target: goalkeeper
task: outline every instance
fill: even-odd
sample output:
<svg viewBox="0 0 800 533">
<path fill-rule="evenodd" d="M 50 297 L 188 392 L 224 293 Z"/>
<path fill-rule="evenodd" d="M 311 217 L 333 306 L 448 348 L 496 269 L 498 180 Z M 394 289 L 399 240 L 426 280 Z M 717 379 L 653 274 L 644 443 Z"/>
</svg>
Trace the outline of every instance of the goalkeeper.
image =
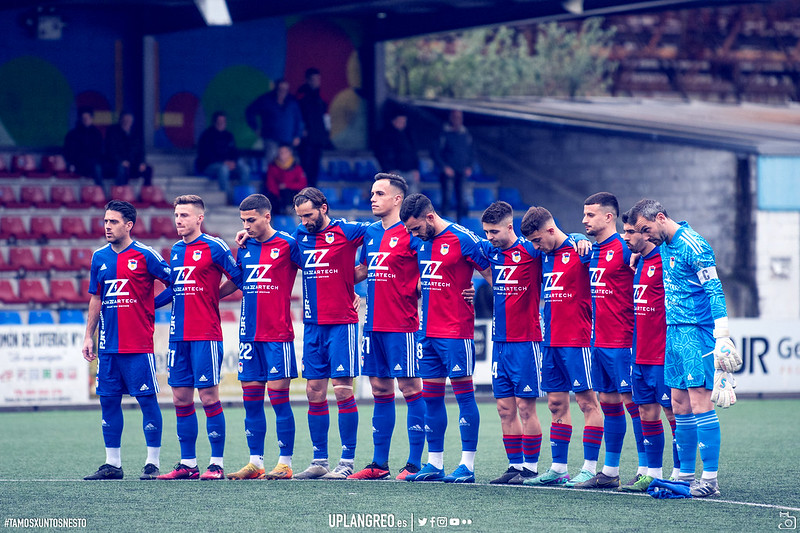
<svg viewBox="0 0 800 533">
<path fill-rule="evenodd" d="M 720 495 L 717 477 L 720 447 L 720 424 L 713 404 L 726 408 L 736 402 L 731 372 L 740 369 L 742 361 L 730 338 L 724 293 L 716 271 L 714 253 L 708 243 L 685 222 L 674 222 L 660 203 L 646 199 L 640 201 L 631 209 L 629 222 L 651 242 L 660 247 L 662 257 L 667 327 L 665 362 L 665 383 L 672 388 L 672 403 L 676 421 L 676 436 L 680 460 L 680 480 L 691 481 L 690 491 L 693 498 Z M 698 447 L 703 465 L 702 477 L 696 481 L 694 471 Z"/>
</svg>

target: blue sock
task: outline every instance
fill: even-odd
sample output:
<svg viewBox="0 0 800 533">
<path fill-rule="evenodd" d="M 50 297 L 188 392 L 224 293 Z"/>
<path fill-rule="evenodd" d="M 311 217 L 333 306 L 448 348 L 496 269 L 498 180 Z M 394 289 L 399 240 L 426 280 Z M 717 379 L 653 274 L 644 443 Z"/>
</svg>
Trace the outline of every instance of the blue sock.
<svg viewBox="0 0 800 533">
<path fill-rule="evenodd" d="M 672 420 L 668 420 L 671 429 L 672 441 L 673 464 L 674 468 L 680 469 L 680 461 L 677 444 L 677 441 L 675 437 L 676 429 L 676 423 L 674 419 Z"/>
<path fill-rule="evenodd" d="M 223 457 L 224 453 L 226 425 L 222 406 L 220 400 L 210 405 L 204 406 L 206 417 L 206 424 L 208 437 L 211 449 L 211 457 Z"/>
<path fill-rule="evenodd" d="M 372 420 L 373 441 L 374 445 L 373 461 L 380 466 L 388 462 L 391 440 L 396 418 L 395 405 L 395 395 L 393 393 L 385 395 L 374 395 L 374 408 Z"/>
<path fill-rule="evenodd" d="M 694 414 L 682 415 L 675 414 L 676 424 L 676 441 L 678 448 L 678 453 L 680 460 L 680 471 L 681 475 L 688 474 L 694 475 L 695 471 L 697 449 L 698 437 L 697 424 Z"/>
<path fill-rule="evenodd" d="M 568 464 L 568 454 L 572 431 L 572 425 L 551 422 L 550 435 L 552 458 L 552 463 Z"/>
<path fill-rule="evenodd" d="M 462 451 L 474 452 L 477 448 L 480 420 L 479 410 L 475 401 L 473 383 L 471 379 L 465 381 L 451 382 L 452 388 L 459 406 L 459 426 L 462 444 Z"/>
<path fill-rule="evenodd" d="M 584 460 L 593 461 L 597 461 L 599 457 L 599 453 L 605 428 L 596 426 L 585 426 L 584 429 L 583 438 Z"/>
<path fill-rule="evenodd" d="M 619 467 L 622 448 L 626 431 L 627 423 L 625 419 L 623 402 L 611 404 L 601 402 L 601 406 L 604 416 L 604 429 L 606 449 L 605 455 L 604 466 L 613 467 Z"/>
<path fill-rule="evenodd" d="M 521 438 L 524 461 L 526 463 L 538 463 L 540 454 L 542 434 L 534 435 L 527 435 L 523 434 Z"/>
<path fill-rule="evenodd" d="M 142 425 L 147 447 L 161 447 L 163 422 L 161 410 L 158 404 L 156 395 L 136 396 L 141 409 L 143 418 Z"/>
<path fill-rule="evenodd" d="M 102 423 L 102 431 L 104 442 L 106 448 L 121 448 L 121 437 L 123 430 L 124 423 L 121 405 L 121 396 L 100 396 Z"/>
<path fill-rule="evenodd" d="M 296 429 L 294 416 L 289 399 L 289 389 L 268 389 L 269 398 L 276 416 L 276 428 L 279 451 L 279 456 L 292 456 L 294 446 Z"/>
<path fill-rule="evenodd" d="M 309 402 L 308 419 L 309 430 L 312 442 L 313 450 L 313 459 L 316 460 L 328 459 L 328 436 L 330 420 L 328 405 L 326 400 L 321 402 Z"/>
<path fill-rule="evenodd" d="M 641 421 L 642 428 L 647 458 L 647 468 L 662 468 L 663 464 L 663 455 L 664 451 L 665 437 L 661 420 L 653 421 Z"/>
<path fill-rule="evenodd" d="M 502 437 L 504 448 L 510 465 L 511 464 L 522 464 L 523 460 L 522 441 L 522 435 L 516 435 L 512 434 L 508 435 L 504 434 Z"/>
<path fill-rule="evenodd" d="M 181 459 L 196 459 L 196 442 L 198 434 L 198 425 L 194 403 L 183 406 L 175 406 L 177 421 L 177 434 L 180 446 L 181 454 Z"/>
<path fill-rule="evenodd" d="M 425 432 L 424 428 L 425 420 L 425 402 L 421 391 L 405 398 L 407 406 L 407 421 L 409 445 L 409 456 L 407 462 L 420 467 L 422 454 L 425 444 Z"/>
<path fill-rule="evenodd" d="M 445 383 L 423 381 L 423 386 L 422 393 L 426 408 L 425 417 L 425 429 L 429 452 L 443 452 L 444 444 L 444 440 L 447 424 L 447 416 L 444 398 L 445 392 Z"/>
<path fill-rule="evenodd" d="M 721 437 L 721 432 L 719 420 L 717 414 L 713 409 L 704 413 L 695 414 L 697 426 L 698 444 L 699 450 L 704 472 L 718 472 Z"/>
<path fill-rule="evenodd" d="M 343 401 L 337 401 L 340 439 L 342 444 L 342 454 L 341 459 L 346 460 L 354 460 L 357 441 L 358 419 L 358 414 L 357 403 L 353 395 Z"/>
<path fill-rule="evenodd" d="M 245 411 L 244 423 L 246 439 L 248 446 L 250 455 L 264 456 L 265 439 L 267 424 L 264 408 L 264 385 L 258 386 L 243 386 L 243 403 Z"/>
<path fill-rule="evenodd" d="M 645 448 L 642 424 L 639 411 L 639 406 L 632 402 L 625 405 L 625 406 L 630 416 L 634 433 L 640 467 L 644 467 L 648 465 L 647 453 L 647 449 Z"/>
</svg>

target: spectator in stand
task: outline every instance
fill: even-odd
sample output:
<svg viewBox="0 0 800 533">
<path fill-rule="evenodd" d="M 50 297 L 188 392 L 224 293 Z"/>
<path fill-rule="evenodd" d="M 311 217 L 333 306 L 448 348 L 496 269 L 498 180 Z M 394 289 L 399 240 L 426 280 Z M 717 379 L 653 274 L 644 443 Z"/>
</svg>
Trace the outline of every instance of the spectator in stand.
<svg viewBox="0 0 800 533">
<path fill-rule="evenodd" d="M 217 110 L 212 117 L 212 125 L 203 132 L 198 141 L 196 168 L 198 172 L 218 182 L 219 189 L 226 192 L 228 203 L 233 204 L 233 190 L 232 181 L 242 181 L 248 174 L 245 164 L 238 159 L 238 152 L 233 134 L 227 130 L 227 118 L 225 113 Z"/>
<path fill-rule="evenodd" d="M 276 82 L 273 90 L 260 96 L 248 106 L 245 113 L 248 125 L 255 131 L 259 131 L 264 144 L 266 162 L 272 161 L 276 157 L 279 144 L 286 144 L 294 148 L 298 147 L 304 130 L 304 126 L 299 106 L 296 100 L 289 92 L 289 82 L 280 78 Z"/>
<path fill-rule="evenodd" d="M 152 185 L 153 168 L 145 163 L 145 155 L 142 140 L 133 129 L 134 117 L 132 113 L 124 111 L 120 115 L 118 123 L 109 127 L 106 133 L 105 147 L 106 165 L 106 175 L 115 178 L 115 185 L 127 185 L 130 179 L 143 177 L 143 185 Z"/>
<path fill-rule="evenodd" d="M 276 207 L 274 213 L 280 214 L 292 209 L 294 196 L 307 186 L 307 177 L 302 167 L 297 163 L 290 146 L 283 144 L 278 147 L 278 155 L 268 166 L 266 182 L 268 194 L 272 203 Z M 292 215 L 292 210 L 287 212 Z"/>
<path fill-rule="evenodd" d="M 101 132 L 93 123 L 93 109 L 89 107 L 81 107 L 78 112 L 78 121 L 75 127 L 67 133 L 64 143 L 63 154 L 71 171 L 78 173 L 82 176 L 91 177 L 97 185 L 103 186 L 102 166 L 103 148 L 103 137 Z"/>
<path fill-rule="evenodd" d="M 472 136 L 463 125 L 463 114 L 461 110 L 455 109 L 450 111 L 448 123 L 444 125 L 437 144 L 432 151 L 432 157 L 441 171 L 440 178 L 442 190 L 443 214 L 449 209 L 451 184 L 455 192 L 456 206 L 456 219 L 465 216 L 466 212 L 463 192 L 464 180 L 471 178 L 474 161 L 474 149 Z"/>
<path fill-rule="evenodd" d="M 407 127 L 408 119 L 406 111 L 402 108 L 394 111 L 391 115 L 390 121 L 386 128 L 379 134 L 378 142 L 376 148 L 376 156 L 381 166 L 381 172 L 401 175 L 406 179 L 411 193 L 419 191 L 420 173 L 419 168 L 420 164 L 417 147 Z"/>
<path fill-rule="evenodd" d="M 318 69 L 313 67 L 306 70 L 305 77 L 306 82 L 297 90 L 297 97 L 304 126 L 303 135 L 298 150 L 301 163 L 306 172 L 308 186 L 316 187 L 323 149 L 332 146 L 329 135 L 330 125 L 330 118 L 327 104 L 322 98 L 320 94 L 321 75 Z"/>
</svg>

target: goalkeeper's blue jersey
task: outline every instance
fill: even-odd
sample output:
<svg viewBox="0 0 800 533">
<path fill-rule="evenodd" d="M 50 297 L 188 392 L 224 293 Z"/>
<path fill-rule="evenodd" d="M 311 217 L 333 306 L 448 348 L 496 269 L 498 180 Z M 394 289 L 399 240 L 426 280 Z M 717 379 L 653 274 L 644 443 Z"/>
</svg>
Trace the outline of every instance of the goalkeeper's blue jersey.
<svg viewBox="0 0 800 533">
<path fill-rule="evenodd" d="M 717 275 L 714 253 L 707 241 L 690 227 L 687 222 L 682 221 L 670 243 L 663 243 L 660 248 L 662 259 L 667 325 L 693 324 L 713 327 L 714 319 L 727 316 L 725 299 L 721 283 Z"/>
</svg>

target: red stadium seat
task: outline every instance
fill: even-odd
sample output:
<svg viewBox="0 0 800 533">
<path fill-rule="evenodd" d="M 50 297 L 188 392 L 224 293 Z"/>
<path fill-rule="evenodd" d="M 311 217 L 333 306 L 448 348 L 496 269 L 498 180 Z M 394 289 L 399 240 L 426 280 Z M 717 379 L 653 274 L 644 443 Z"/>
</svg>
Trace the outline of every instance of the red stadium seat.
<svg viewBox="0 0 800 533">
<path fill-rule="evenodd" d="M 160 252 L 162 256 L 168 264 L 170 264 L 171 258 L 171 248 L 165 247 L 160 251 Z"/>
<path fill-rule="evenodd" d="M 12 170 L 22 172 L 23 175 L 34 178 L 41 178 L 50 177 L 51 173 L 40 170 L 35 157 L 33 154 L 18 154 L 13 157 L 12 162 Z"/>
<path fill-rule="evenodd" d="M 74 280 L 70 279 L 52 279 L 50 285 L 50 295 L 53 300 L 58 303 L 71 303 L 75 304 L 80 303 L 88 303 L 90 299 L 90 295 L 88 293 L 80 294 L 76 289 Z"/>
<path fill-rule="evenodd" d="M 22 300 L 29 302 L 41 304 L 50 304 L 55 302 L 47 292 L 44 287 L 46 280 L 25 278 L 20 280 L 19 281 L 19 293 Z"/>
<path fill-rule="evenodd" d="M 16 194 L 14 190 L 11 186 L 7 185 L 0 185 L 0 206 L 7 207 L 11 208 L 22 207 L 23 204 L 17 200 Z"/>
<path fill-rule="evenodd" d="M 141 187 L 140 195 L 141 201 L 137 204 L 137 207 L 148 207 L 150 206 L 162 208 L 169 208 L 173 205 L 167 202 L 165 193 L 163 189 L 156 185 L 151 185 Z"/>
<path fill-rule="evenodd" d="M 30 222 L 30 235 L 34 238 L 48 240 L 60 238 L 60 235 L 51 216 L 37 216 L 35 217 L 31 217 Z"/>
<path fill-rule="evenodd" d="M 12 247 L 9 251 L 9 264 L 14 267 L 15 270 L 34 271 L 41 271 L 49 269 L 43 266 L 34 256 L 32 249 L 27 247 Z"/>
<path fill-rule="evenodd" d="M 90 281 L 88 277 L 86 278 L 82 278 L 79 283 L 79 293 L 88 295 L 89 293 Z"/>
<path fill-rule="evenodd" d="M 151 238 L 159 238 L 163 237 L 170 238 L 177 238 L 177 235 L 172 216 L 166 216 L 157 215 L 150 218 L 150 230 L 147 234 Z"/>
<path fill-rule="evenodd" d="M 74 179 L 79 177 L 78 174 L 69 171 L 65 160 L 63 156 L 58 154 L 49 156 L 42 158 L 42 170 L 58 178 L 69 178 Z"/>
<path fill-rule="evenodd" d="M 116 185 L 111 187 L 111 199 L 120 200 L 128 202 L 133 204 L 136 200 L 136 196 L 132 186 L 128 185 Z"/>
<path fill-rule="evenodd" d="M 21 176 L 23 172 L 17 171 L 13 171 L 4 154 L 0 154 L 0 178 L 16 178 Z"/>
<path fill-rule="evenodd" d="M 105 235 L 104 220 L 102 217 L 92 217 L 90 221 L 90 226 L 89 231 L 92 237 L 102 238 Z"/>
<path fill-rule="evenodd" d="M 107 200 L 103 188 L 97 185 L 89 185 L 81 187 L 80 198 L 81 203 L 91 206 L 102 207 L 107 203 Z"/>
<path fill-rule="evenodd" d="M 75 269 L 89 271 L 91 267 L 91 261 L 93 253 L 93 250 L 89 248 L 74 248 L 70 250 L 70 264 Z"/>
<path fill-rule="evenodd" d="M 35 185 L 23 185 L 20 189 L 20 200 L 24 207 L 51 207 L 47 197 L 47 195 L 43 187 Z"/>
<path fill-rule="evenodd" d="M 51 205 L 58 206 L 62 206 L 70 208 L 76 208 L 83 207 L 82 203 L 78 201 L 74 187 L 69 185 L 56 185 L 51 188 Z"/>
<path fill-rule="evenodd" d="M 3 247 L 0 251 L 0 272 L 5 272 L 17 270 L 13 265 L 11 265 L 6 256 L 7 252 L 5 252 Z"/>
<path fill-rule="evenodd" d="M 88 232 L 83 218 L 79 216 L 63 216 L 61 219 L 61 236 L 65 238 L 69 238 L 73 237 L 77 239 L 89 239 L 93 237 L 99 237 L 102 235 L 93 235 Z"/>
<path fill-rule="evenodd" d="M 8 216 L 0 218 L 0 239 L 6 239 L 13 240 L 30 238 L 30 234 L 27 229 L 25 221 L 21 217 Z"/>
<path fill-rule="evenodd" d="M 40 252 L 41 256 L 41 264 L 48 269 L 59 271 L 71 271 L 80 270 L 80 267 L 74 267 L 68 262 L 65 254 L 62 248 L 58 247 L 43 247 Z"/>
<path fill-rule="evenodd" d="M 27 300 L 20 298 L 14 283 L 8 279 L 0 279 L 0 301 L 6 304 L 19 304 L 26 303 Z"/>
</svg>

